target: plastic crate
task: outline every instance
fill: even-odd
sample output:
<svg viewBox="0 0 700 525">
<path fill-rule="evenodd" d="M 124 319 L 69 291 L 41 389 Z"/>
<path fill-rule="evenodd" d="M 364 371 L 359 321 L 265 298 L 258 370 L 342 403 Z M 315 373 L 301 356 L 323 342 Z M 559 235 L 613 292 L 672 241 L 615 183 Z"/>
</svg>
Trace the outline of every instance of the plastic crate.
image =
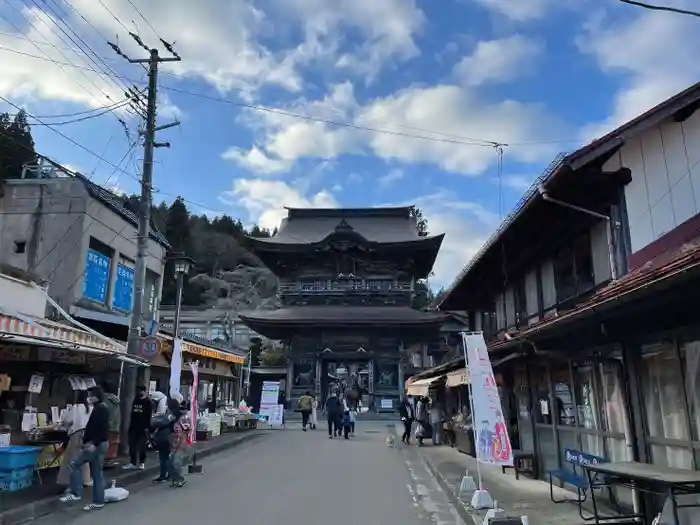
<svg viewBox="0 0 700 525">
<path fill-rule="evenodd" d="M 14 480 L 8 478 L 6 479 L 0 479 L 0 492 L 15 492 L 31 487 L 33 483 L 33 478 L 29 477 L 24 479 Z"/>
<path fill-rule="evenodd" d="M 22 467 L 22 468 L 6 471 L 0 471 L 0 480 L 4 481 L 5 480 L 17 481 L 33 477 L 36 470 L 34 467 Z"/>
<path fill-rule="evenodd" d="M 10 446 L 0 448 L 0 471 L 7 471 L 36 466 L 40 454 L 42 449 L 38 447 L 22 446 Z"/>
</svg>

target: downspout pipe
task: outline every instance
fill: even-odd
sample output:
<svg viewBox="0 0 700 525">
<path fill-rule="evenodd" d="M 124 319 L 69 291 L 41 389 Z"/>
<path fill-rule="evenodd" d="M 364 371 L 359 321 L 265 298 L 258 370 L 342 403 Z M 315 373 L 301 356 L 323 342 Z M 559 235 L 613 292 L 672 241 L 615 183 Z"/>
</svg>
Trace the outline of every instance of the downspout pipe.
<svg viewBox="0 0 700 525">
<path fill-rule="evenodd" d="M 560 206 L 568 208 L 606 221 L 607 228 L 606 229 L 609 258 L 609 263 L 611 274 L 611 279 L 614 283 L 618 278 L 617 266 L 615 259 L 615 254 L 613 224 L 613 219 L 609 216 L 551 197 L 547 192 L 544 186 L 541 183 L 538 187 L 538 191 L 544 200 Z"/>
</svg>

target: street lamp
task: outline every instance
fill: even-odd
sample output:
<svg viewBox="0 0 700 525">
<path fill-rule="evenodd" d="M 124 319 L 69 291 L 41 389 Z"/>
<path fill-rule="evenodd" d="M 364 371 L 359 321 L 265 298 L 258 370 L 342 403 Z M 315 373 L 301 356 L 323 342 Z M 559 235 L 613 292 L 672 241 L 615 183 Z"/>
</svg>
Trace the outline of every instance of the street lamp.
<svg viewBox="0 0 700 525">
<path fill-rule="evenodd" d="M 181 310 L 182 296 L 184 284 L 184 278 L 189 272 L 191 268 L 194 264 L 194 260 L 182 253 L 181 253 L 174 256 L 169 259 L 173 264 L 174 268 L 174 277 L 177 283 L 175 309 L 173 332 L 173 338 L 175 339 L 179 337 L 180 314 Z"/>
</svg>

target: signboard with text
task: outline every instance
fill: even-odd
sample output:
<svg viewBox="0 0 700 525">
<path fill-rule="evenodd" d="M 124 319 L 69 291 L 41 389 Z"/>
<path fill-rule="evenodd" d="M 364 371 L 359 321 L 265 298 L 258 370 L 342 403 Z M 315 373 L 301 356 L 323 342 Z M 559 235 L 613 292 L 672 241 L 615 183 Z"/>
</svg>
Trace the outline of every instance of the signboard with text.
<svg viewBox="0 0 700 525">
<path fill-rule="evenodd" d="M 84 276 L 84 283 L 83 296 L 89 299 L 103 304 L 106 302 L 111 262 L 110 258 L 103 254 L 94 250 L 88 250 Z"/>
<path fill-rule="evenodd" d="M 117 273 L 114 291 L 113 306 L 118 309 L 127 312 L 131 312 L 132 308 L 134 280 L 134 269 L 120 263 L 117 268 Z"/>
</svg>

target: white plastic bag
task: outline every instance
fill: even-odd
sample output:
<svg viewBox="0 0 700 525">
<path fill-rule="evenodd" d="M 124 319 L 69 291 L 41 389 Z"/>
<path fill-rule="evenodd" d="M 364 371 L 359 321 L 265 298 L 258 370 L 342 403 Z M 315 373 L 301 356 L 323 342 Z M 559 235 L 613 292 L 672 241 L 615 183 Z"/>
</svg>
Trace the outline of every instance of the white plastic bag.
<svg viewBox="0 0 700 525">
<path fill-rule="evenodd" d="M 111 486 L 105 490 L 105 502 L 109 503 L 114 502 L 123 501 L 129 497 L 129 492 L 127 489 L 120 487 L 116 487 L 116 482 L 117 481 L 113 480 Z"/>
</svg>

